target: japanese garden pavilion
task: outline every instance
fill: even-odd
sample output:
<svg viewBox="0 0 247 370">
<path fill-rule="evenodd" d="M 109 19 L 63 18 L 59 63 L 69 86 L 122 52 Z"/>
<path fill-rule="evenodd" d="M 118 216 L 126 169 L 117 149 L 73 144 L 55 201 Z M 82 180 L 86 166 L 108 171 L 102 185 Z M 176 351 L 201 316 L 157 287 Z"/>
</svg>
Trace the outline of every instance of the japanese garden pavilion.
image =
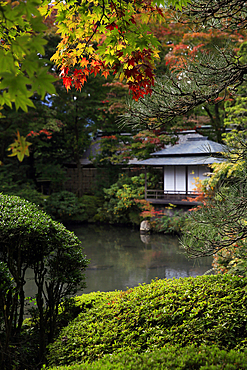
<svg viewBox="0 0 247 370">
<path fill-rule="evenodd" d="M 151 203 L 156 204 L 167 204 L 171 203 L 177 205 L 187 204 L 188 205 L 196 204 L 198 203 L 186 199 L 187 197 L 192 198 L 196 198 L 195 185 L 195 178 L 204 179 L 211 170 L 208 166 L 213 163 L 219 163 L 225 160 L 220 157 L 220 153 L 224 150 L 224 146 L 220 144 L 207 139 L 208 138 L 197 134 L 190 134 L 185 136 L 181 143 L 162 150 L 157 152 L 153 153 L 151 158 L 138 162 L 139 165 L 145 166 L 145 172 L 147 172 L 150 166 L 162 172 L 162 181 L 158 184 L 160 189 L 147 189 L 147 180 L 145 183 L 145 199 Z"/>
</svg>

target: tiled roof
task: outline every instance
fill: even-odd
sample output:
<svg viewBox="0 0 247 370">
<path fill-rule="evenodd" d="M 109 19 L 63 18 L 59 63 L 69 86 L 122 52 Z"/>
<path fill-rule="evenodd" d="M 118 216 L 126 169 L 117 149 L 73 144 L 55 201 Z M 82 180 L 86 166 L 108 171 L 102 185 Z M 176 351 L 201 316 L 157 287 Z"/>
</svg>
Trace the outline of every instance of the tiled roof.
<svg viewBox="0 0 247 370">
<path fill-rule="evenodd" d="M 198 134 L 190 134 L 183 137 L 179 144 L 174 145 L 160 151 L 151 154 L 151 158 L 138 162 L 139 165 L 161 166 L 168 165 L 206 165 L 214 163 L 219 163 L 225 160 L 220 157 L 220 153 L 224 150 L 224 146 L 218 143 L 212 141 Z"/>
<path fill-rule="evenodd" d="M 141 161 L 138 162 L 139 165 L 162 166 L 175 165 L 177 166 L 180 165 L 192 165 L 190 166 L 197 165 L 208 165 L 214 163 L 219 163 L 225 160 L 222 158 L 218 158 L 207 156 L 193 156 L 188 155 L 190 156 L 178 156 L 170 157 L 166 156 L 162 157 L 157 157 L 151 158 Z"/>
<path fill-rule="evenodd" d="M 190 136 L 185 141 L 181 143 L 162 150 L 158 152 L 152 153 L 152 156 L 170 156 L 193 155 L 208 155 L 218 153 L 223 151 L 224 150 L 224 146 L 220 144 L 207 139 L 206 137 L 198 136 Z"/>
</svg>

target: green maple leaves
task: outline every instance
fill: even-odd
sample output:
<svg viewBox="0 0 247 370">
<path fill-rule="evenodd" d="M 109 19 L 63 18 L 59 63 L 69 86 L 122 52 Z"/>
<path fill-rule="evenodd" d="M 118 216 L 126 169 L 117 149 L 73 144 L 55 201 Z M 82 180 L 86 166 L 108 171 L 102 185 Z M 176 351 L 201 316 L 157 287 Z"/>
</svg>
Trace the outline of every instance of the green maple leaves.
<svg viewBox="0 0 247 370">
<path fill-rule="evenodd" d="M 0 102 L 0 106 L 7 105 L 12 108 L 12 104 L 15 104 L 16 109 L 20 108 L 25 111 L 34 106 L 30 98 L 36 91 L 43 99 L 46 93 L 55 94 L 55 89 L 52 83 L 56 80 L 52 75 L 48 74 L 48 68 L 44 65 L 44 61 L 38 56 L 44 54 L 44 46 L 46 42 L 41 35 L 47 27 L 43 24 L 43 20 L 37 8 L 42 2 L 38 0 L 31 0 L 26 2 L 8 2 L 0 4 Z"/>
</svg>

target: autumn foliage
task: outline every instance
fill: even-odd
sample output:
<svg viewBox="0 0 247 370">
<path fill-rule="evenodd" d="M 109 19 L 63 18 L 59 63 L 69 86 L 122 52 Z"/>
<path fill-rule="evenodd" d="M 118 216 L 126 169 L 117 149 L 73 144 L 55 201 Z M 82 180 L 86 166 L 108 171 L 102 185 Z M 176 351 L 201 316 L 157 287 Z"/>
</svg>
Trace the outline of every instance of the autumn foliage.
<svg viewBox="0 0 247 370">
<path fill-rule="evenodd" d="M 136 1 L 123 3 L 111 0 L 92 3 L 83 2 L 79 5 L 71 1 L 64 3 L 57 1 L 53 2 L 52 6 L 48 3 L 42 7 L 41 13 L 50 20 L 52 15 L 57 26 L 57 33 L 61 35 L 61 40 L 53 59 L 61 71 L 60 75 L 67 90 L 73 86 L 80 91 L 90 74 L 96 75 L 99 73 L 106 77 L 112 72 L 121 80 L 125 80 L 134 99 L 137 100 L 147 94 L 151 93 L 154 82 L 154 61 L 158 56 L 157 48 L 159 43 L 147 25 L 153 19 L 161 19 L 163 15 L 163 10 L 157 6 L 154 1 L 148 0 Z"/>
</svg>

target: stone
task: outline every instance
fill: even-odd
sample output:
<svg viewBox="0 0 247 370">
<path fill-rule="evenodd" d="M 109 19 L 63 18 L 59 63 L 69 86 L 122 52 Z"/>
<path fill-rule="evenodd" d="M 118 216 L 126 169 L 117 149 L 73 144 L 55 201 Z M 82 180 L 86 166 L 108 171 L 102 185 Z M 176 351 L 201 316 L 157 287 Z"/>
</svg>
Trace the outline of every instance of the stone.
<svg viewBox="0 0 247 370">
<path fill-rule="evenodd" d="M 140 227 L 140 232 L 143 233 L 149 233 L 151 229 L 151 225 L 150 225 L 149 221 L 145 220 L 141 222 Z"/>
</svg>

